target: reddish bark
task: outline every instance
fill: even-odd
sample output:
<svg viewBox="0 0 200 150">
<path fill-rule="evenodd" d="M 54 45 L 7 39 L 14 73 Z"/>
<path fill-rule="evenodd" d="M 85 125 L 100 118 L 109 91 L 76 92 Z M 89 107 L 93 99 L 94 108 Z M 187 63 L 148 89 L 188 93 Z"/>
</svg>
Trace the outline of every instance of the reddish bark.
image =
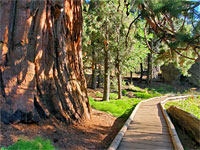
<svg viewBox="0 0 200 150">
<path fill-rule="evenodd" d="M 30 113 L 34 116 L 40 116 L 40 118 L 55 116 L 62 121 L 71 122 L 82 118 L 89 117 L 89 105 L 87 95 L 85 78 L 83 72 L 81 43 L 82 23 L 82 0 L 62 0 L 58 1 L 54 0 L 35 1 L 25 0 L 16 0 L 10 1 L 4 0 L 0 2 L 0 17 L 1 21 L 0 32 L 0 75 L 1 95 L 0 100 L 2 104 L 0 108 L 10 114 L 6 116 L 12 116 L 18 109 L 26 114 Z"/>
</svg>

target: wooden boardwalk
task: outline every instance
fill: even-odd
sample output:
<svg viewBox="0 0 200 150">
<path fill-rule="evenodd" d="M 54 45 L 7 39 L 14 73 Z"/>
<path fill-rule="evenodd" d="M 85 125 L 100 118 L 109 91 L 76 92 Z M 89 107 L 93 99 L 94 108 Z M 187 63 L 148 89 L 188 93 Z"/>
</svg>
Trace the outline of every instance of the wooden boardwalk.
<svg viewBox="0 0 200 150">
<path fill-rule="evenodd" d="M 166 98 L 156 98 L 149 101 L 145 102 L 142 103 L 136 113 L 134 117 L 132 122 L 130 123 L 126 132 L 119 145 L 118 150 L 146 150 L 144 149 L 153 150 L 174 150 L 173 146 L 167 126 L 159 105 L 159 102 L 165 99 Z"/>
</svg>

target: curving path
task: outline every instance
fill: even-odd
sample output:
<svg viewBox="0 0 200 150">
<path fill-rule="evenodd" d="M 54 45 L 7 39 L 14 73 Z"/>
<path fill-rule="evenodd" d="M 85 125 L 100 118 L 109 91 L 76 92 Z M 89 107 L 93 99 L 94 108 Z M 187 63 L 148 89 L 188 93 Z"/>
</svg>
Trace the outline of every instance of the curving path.
<svg viewBox="0 0 200 150">
<path fill-rule="evenodd" d="M 166 123 L 160 108 L 159 102 L 160 102 L 167 98 L 156 98 L 149 101 L 143 102 L 138 109 L 134 117 L 132 122 L 129 124 L 128 128 L 119 145 L 118 150 L 146 150 L 144 149 L 153 150 L 172 150 L 174 149 Z"/>
</svg>

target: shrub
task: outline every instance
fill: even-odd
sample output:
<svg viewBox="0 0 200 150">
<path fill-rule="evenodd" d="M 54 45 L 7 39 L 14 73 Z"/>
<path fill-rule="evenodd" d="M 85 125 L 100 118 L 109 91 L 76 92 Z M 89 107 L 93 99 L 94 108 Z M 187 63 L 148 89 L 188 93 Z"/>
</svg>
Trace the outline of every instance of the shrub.
<svg viewBox="0 0 200 150">
<path fill-rule="evenodd" d="M 118 98 L 118 94 L 114 93 L 110 93 L 109 98 L 112 99 L 117 99 Z"/>
<path fill-rule="evenodd" d="M 117 79 L 112 79 L 114 80 L 111 80 L 110 88 L 115 91 L 119 90 L 118 89 L 118 83 Z"/>
<path fill-rule="evenodd" d="M 123 89 L 122 91 L 122 95 L 125 96 L 127 93 L 127 91 Z"/>
<path fill-rule="evenodd" d="M 101 93 L 96 93 L 96 96 L 100 98 L 103 98 L 103 94 Z"/>
</svg>

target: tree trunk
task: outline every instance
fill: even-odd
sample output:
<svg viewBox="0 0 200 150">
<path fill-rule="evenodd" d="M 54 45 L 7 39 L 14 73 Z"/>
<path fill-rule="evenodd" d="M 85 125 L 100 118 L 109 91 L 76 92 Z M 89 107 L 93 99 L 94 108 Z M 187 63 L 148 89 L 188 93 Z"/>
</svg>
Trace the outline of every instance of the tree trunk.
<svg viewBox="0 0 200 150">
<path fill-rule="evenodd" d="M 92 55 L 92 77 L 91 88 L 95 90 L 96 88 L 96 64 L 95 55 L 95 51 L 93 48 Z"/>
<path fill-rule="evenodd" d="M 152 69 L 152 79 L 156 79 L 154 80 L 158 79 L 158 77 L 160 70 L 160 66 L 153 66 Z"/>
<path fill-rule="evenodd" d="M 133 82 L 133 72 L 131 70 L 130 75 L 130 84 L 134 83 Z"/>
<path fill-rule="evenodd" d="M 110 77 L 109 62 L 109 50 L 105 50 L 104 65 L 104 89 L 103 100 L 109 101 L 110 87 Z"/>
<path fill-rule="evenodd" d="M 121 99 L 122 97 L 122 82 L 121 75 L 120 64 L 118 60 L 116 65 L 117 69 L 117 73 L 118 85 L 118 99 Z"/>
<path fill-rule="evenodd" d="M 143 76 L 143 63 L 140 63 L 140 82 L 142 82 Z"/>
<path fill-rule="evenodd" d="M 98 73 L 98 81 L 97 88 L 100 88 L 101 86 L 101 65 L 99 63 L 98 71 L 99 75 Z"/>
<path fill-rule="evenodd" d="M 81 42 L 82 24 L 82 0 L 69 0 L 51 1 L 47 0 L 37 1 L 13 0 L 11 1 L 0 1 L 0 16 L 1 20 L 0 33 L 0 68 L 1 94 L 4 95 L 0 97 L 1 120 L 6 123 L 21 122 L 29 123 L 34 121 L 38 121 L 42 118 L 48 118 L 53 116 L 62 121 L 69 123 L 90 117 L 89 113 L 90 109 L 88 99 L 85 79 L 83 71 Z"/>
<path fill-rule="evenodd" d="M 146 81 L 147 85 L 151 85 L 152 81 L 152 55 L 150 52 L 148 55 L 148 66 L 147 73 L 147 77 Z"/>
</svg>

